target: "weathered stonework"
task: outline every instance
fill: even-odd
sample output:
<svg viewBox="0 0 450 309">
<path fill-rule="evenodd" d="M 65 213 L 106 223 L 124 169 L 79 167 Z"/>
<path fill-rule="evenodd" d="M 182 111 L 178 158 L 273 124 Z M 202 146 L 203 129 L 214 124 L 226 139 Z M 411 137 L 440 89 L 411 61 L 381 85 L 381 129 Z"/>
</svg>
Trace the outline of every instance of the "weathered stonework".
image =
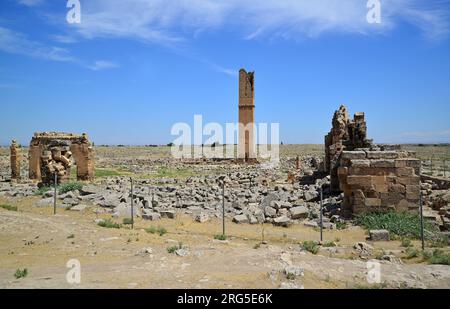
<svg viewBox="0 0 450 309">
<path fill-rule="evenodd" d="M 21 148 L 18 144 L 16 140 L 12 140 L 12 143 L 10 147 L 10 152 L 11 172 L 11 180 L 14 181 L 20 181 L 21 177 L 21 163 L 22 157 Z"/>
<path fill-rule="evenodd" d="M 35 133 L 30 144 L 29 155 L 29 178 L 33 180 L 40 181 L 45 184 L 50 184 L 54 183 L 54 177 L 55 171 L 58 175 L 58 183 L 63 183 L 68 181 L 70 177 L 70 171 L 72 164 L 72 156 L 76 163 L 77 167 L 77 180 L 82 181 L 91 181 L 94 177 L 94 154 L 92 146 L 86 134 L 80 135 L 53 132 L 49 133 Z"/>
<path fill-rule="evenodd" d="M 405 151 L 385 151 L 366 149 L 360 149 L 353 151 L 342 151 L 338 173 L 340 188 L 344 193 L 344 198 L 343 209 L 346 214 L 358 214 L 367 212 L 391 210 L 400 211 L 417 211 L 420 194 L 420 175 L 421 161 L 411 157 L 412 153 Z"/>
<path fill-rule="evenodd" d="M 324 166 L 325 172 L 329 173 L 331 177 L 331 188 L 332 192 L 339 192 L 339 181 L 337 172 L 340 162 L 341 153 L 345 150 L 350 151 L 360 148 L 367 148 L 372 146 L 372 140 L 367 140 L 367 130 L 364 113 L 356 113 L 353 120 L 351 120 L 346 107 L 342 105 L 334 114 L 332 124 L 332 128 L 328 135 L 325 136 L 325 153 Z"/>
<path fill-rule="evenodd" d="M 254 146 L 254 111 L 255 107 L 254 90 L 254 72 L 247 73 L 244 69 L 241 69 L 239 73 L 239 130 L 238 153 L 239 159 L 243 159 L 246 161 L 254 160 L 256 157 Z"/>
</svg>

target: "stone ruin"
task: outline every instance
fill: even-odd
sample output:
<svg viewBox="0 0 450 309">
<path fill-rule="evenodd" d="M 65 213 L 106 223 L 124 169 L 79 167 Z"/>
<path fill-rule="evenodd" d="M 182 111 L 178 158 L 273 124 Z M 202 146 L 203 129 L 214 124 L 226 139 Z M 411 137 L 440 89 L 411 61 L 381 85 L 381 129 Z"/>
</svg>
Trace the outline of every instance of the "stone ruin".
<svg viewBox="0 0 450 309">
<path fill-rule="evenodd" d="M 353 120 L 351 120 L 346 107 L 342 105 L 334 114 L 332 122 L 332 129 L 325 137 L 325 152 L 324 167 L 325 171 L 331 175 L 331 191 L 335 193 L 340 191 L 339 181 L 337 172 L 340 162 L 340 156 L 344 150 L 351 151 L 360 148 L 372 147 L 373 141 L 367 139 L 367 130 L 364 113 L 356 113 Z"/>
<path fill-rule="evenodd" d="M 415 153 L 401 150 L 400 146 L 375 146 L 372 141 L 367 139 L 367 130 L 364 118 L 364 113 L 356 113 L 353 121 L 349 120 L 346 106 L 341 106 L 333 118 L 333 128 L 325 139 L 325 169 L 330 173 L 331 181 L 331 188 L 334 192 L 338 190 L 344 192 L 344 198 L 342 209 L 345 215 L 358 214 L 367 212 L 393 210 L 398 211 L 417 211 L 420 197 L 420 180 L 421 160 L 414 158 Z"/>
<path fill-rule="evenodd" d="M 254 147 L 255 143 L 254 136 L 254 113 L 255 107 L 254 84 L 254 72 L 247 72 L 242 68 L 239 73 L 239 126 L 238 153 L 239 159 L 242 159 L 247 162 L 256 161 L 256 153 Z"/>
<path fill-rule="evenodd" d="M 57 173 L 58 184 L 67 183 L 70 179 L 72 163 L 75 161 L 77 168 L 77 181 L 92 181 L 94 178 L 94 153 L 93 148 L 86 134 L 79 135 L 63 133 L 46 133 L 35 133 L 30 143 L 29 156 L 29 178 L 33 180 L 38 181 L 45 185 L 49 185 L 54 184 L 55 173 Z"/>
<path fill-rule="evenodd" d="M 16 140 L 12 140 L 12 142 L 10 148 L 11 173 L 11 180 L 14 181 L 19 181 L 21 178 L 21 164 L 22 156 L 21 147 L 17 142 Z"/>
</svg>

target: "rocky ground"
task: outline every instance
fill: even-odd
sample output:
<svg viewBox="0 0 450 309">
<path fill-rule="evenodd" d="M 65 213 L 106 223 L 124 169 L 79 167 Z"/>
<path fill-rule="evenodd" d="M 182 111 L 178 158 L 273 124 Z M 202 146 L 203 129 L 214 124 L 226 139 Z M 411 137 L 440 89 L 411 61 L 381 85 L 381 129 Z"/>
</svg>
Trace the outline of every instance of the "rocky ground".
<svg viewBox="0 0 450 309">
<path fill-rule="evenodd" d="M 373 242 L 366 240 L 366 232 L 339 215 L 342 196 L 330 196 L 328 190 L 329 178 L 317 172 L 322 156 L 321 146 L 286 146 L 282 148 L 280 167 L 275 168 L 269 164 L 241 165 L 226 161 L 180 160 L 171 159 L 167 147 L 100 147 L 96 149 L 97 181 L 58 195 L 57 215 L 53 215 L 53 191 L 42 190 L 37 195 L 37 185 L 27 182 L 13 184 L 7 181 L 9 176 L 9 159 L 7 149 L 0 150 L 0 204 L 17 206 L 18 212 L 0 209 L 0 287 L 70 287 L 65 278 L 67 261 L 74 258 L 80 260 L 82 267 L 82 283 L 77 287 L 184 288 L 326 288 L 367 287 L 367 261 L 376 258 L 381 262 L 382 281 L 377 287 L 450 288 L 450 266 L 428 265 L 417 259 L 405 259 L 406 253 L 399 241 Z M 449 191 L 438 189 L 432 182 L 421 184 L 426 198 L 426 217 L 444 229 L 448 227 Z M 304 250 L 299 244 L 304 240 L 319 240 L 320 191 L 323 193 L 325 240 L 333 243 L 333 247 L 322 246 L 316 256 Z M 130 217 L 132 200 L 137 217 L 134 230 L 125 224 L 119 229 L 109 229 L 97 225 L 101 221 L 122 223 L 123 218 Z M 223 195 L 224 196 L 228 240 L 223 241 L 213 238 L 222 232 Z M 14 272 L 19 268 L 27 268 L 29 275 L 22 279 L 14 279 Z M 296 171 L 296 155 L 300 155 L 301 169 Z M 161 236 L 155 231 L 163 228 L 168 232 Z M 134 182 L 134 190 L 131 196 L 131 176 Z M 26 175 L 26 159 L 21 174 Z"/>
</svg>

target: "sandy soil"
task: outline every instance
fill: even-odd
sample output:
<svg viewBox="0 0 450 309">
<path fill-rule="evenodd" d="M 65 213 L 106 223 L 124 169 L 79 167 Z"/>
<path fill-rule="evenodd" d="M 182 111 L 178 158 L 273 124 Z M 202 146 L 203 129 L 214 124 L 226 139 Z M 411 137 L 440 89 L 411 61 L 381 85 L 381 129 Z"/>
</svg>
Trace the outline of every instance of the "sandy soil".
<svg viewBox="0 0 450 309">
<path fill-rule="evenodd" d="M 282 283 L 287 283 L 291 286 L 310 288 L 414 287 L 425 288 L 450 288 L 450 266 L 420 264 L 415 261 L 407 261 L 402 265 L 385 262 L 381 263 L 382 285 L 371 285 L 367 284 L 367 268 L 366 261 L 359 259 L 352 250 L 352 245 L 359 241 L 365 241 L 366 235 L 362 229 L 354 227 L 345 231 L 325 231 L 325 239 L 338 242 L 338 249 L 322 248 L 318 255 L 301 251 L 299 243 L 304 240 L 317 240 L 320 233 L 316 230 L 299 224 L 288 229 L 264 225 L 265 245 L 254 246 L 261 242 L 263 225 L 238 225 L 227 221 L 228 240 L 224 242 L 214 240 L 214 235 L 222 233 L 221 220 L 216 219 L 206 223 L 197 223 L 191 217 L 184 215 L 171 220 L 167 219 L 154 223 L 138 219 L 134 231 L 127 227 L 116 229 L 101 228 L 94 221 L 97 216 L 90 207 L 81 213 L 58 208 L 57 215 L 52 214 L 53 208 L 36 208 L 31 206 L 37 198 L 33 197 L 19 201 L 0 199 L 0 203 L 7 203 L 19 206 L 18 212 L 0 209 L 0 288 L 279 288 Z M 65 264 L 71 259 L 78 259 L 81 263 L 81 285 L 67 284 L 66 275 L 69 270 Z M 377 253 L 387 249 L 402 257 L 399 241 L 386 242 L 372 243 Z M 305 275 L 289 281 L 282 271 L 289 265 L 304 267 Z M 188 248 L 189 256 L 183 257 L 167 252 L 168 248 L 181 243 Z M 169 232 L 163 236 L 147 233 L 144 228 L 162 226 Z M 28 268 L 28 277 L 15 280 L 14 275 L 17 268 Z M 151 248 L 152 254 L 141 254 L 142 248 Z"/>
</svg>

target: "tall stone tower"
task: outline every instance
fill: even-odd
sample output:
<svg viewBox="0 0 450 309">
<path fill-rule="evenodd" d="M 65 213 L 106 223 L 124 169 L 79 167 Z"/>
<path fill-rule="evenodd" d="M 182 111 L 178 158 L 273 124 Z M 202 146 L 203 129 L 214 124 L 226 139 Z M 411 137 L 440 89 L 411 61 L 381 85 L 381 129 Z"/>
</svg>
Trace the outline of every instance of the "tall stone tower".
<svg viewBox="0 0 450 309">
<path fill-rule="evenodd" d="M 247 161 L 256 159 L 254 144 L 254 111 L 255 107 L 254 90 L 254 72 L 247 73 L 245 69 L 241 69 L 239 73 L 239 132 L 238 153 L 239 159 L 243 159 Z"/>
</svg>

